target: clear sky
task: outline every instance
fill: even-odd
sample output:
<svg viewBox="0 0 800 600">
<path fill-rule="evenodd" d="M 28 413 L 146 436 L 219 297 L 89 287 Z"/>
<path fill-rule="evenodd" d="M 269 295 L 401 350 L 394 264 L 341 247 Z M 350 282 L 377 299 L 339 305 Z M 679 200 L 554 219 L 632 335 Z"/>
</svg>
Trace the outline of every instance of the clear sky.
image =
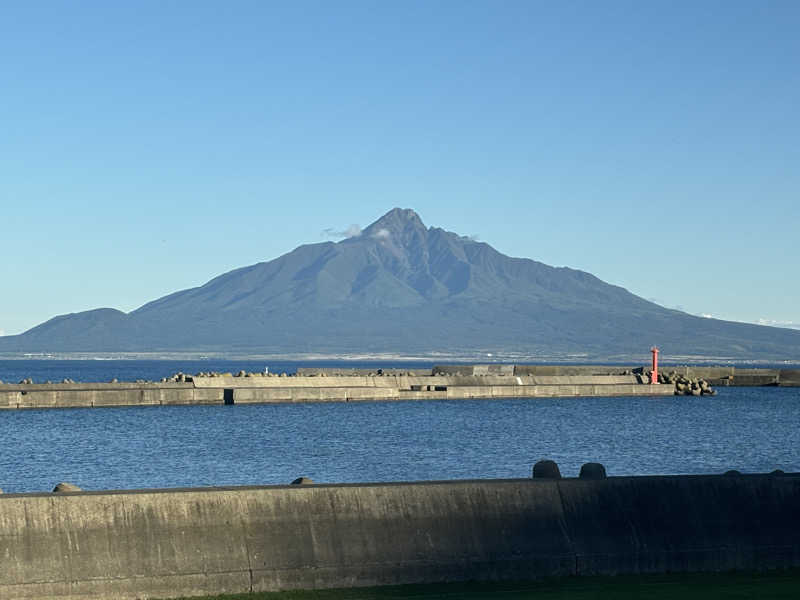
<svg viewBox="0 0 800 600">
<path fill-rule="evenodd" d="M 394 206 L 414 208 L 426 224 L 481 238 L 506 254 L 582 269 L 666 306 L 736 320 L 800 323 L 800 1 L 756 1 L 433 1 L 149 2 L 33 1 L 0 3 L 0 332 L 17 333 L 59 314 L 107 306 L 129 311 L 158 296 L 201 284 L 226 270 L 277 257 L 300 244 L 324 240 L 323 230 L 366 225 Z"/>
</svg>

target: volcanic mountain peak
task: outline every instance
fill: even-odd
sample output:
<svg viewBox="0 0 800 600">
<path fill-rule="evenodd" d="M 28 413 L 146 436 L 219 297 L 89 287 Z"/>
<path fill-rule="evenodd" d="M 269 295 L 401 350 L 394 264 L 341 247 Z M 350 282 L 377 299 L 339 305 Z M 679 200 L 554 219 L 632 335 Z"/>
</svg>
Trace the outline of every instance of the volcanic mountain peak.
<svg viewBox="0 0 800 600">
<path fill-rule="evenodd" d="M 412 264 L 421 260 L 427 262 L 428 231 L 418 214 L 410 209 L 395 208 L 385 214 L 365 229 L 360 236 L 351 238 L 344 241 L 360 245 L 367 244 L 376 246 L 375 251 L 379 256 L 384 255 L 390 262 L 396 262 L 404 269 L 417 270 L 421 266 Z M 385 260 L 380 261 L 385 264 Z"/>
<path fill-rule="evenodd" d="M 401 353 L 450 351 L 459 353 L 502 349 L 548 355 L 591 352 L 605 356 L 637 353 L 657 342 L 665 353 L 722 356 L 791 358 L 800 356 L 800 332 L 702 319 L 660 307 L 584 272 L 566 268 L 556 268 L 525 258 L 512 258 L 483 243 L 435 227 L 427 228 L 414 210 L 394 208 L 361 232 L 338 243 L 329 242 L 303 245 L 276 259 L 227 272 L 196 288 L 179 291 L 149 303 L 128 314 L 106 309 L 55 318 L 21 335 L 0 338 L 0 351 L 225 351 L 287 353 L 305 352 L 350 353 L 367 351 Z"/>
<path fill-rule="evenodd" d="M 393 208 L 365 229 L 362 235 L 376 239 L 386 239 L 390 237 L 402 236 L 406 236 L 412 233 L 423 233 L 427 231 L 426 227 L 417 213 L 411 209 Z"/>
</svg>

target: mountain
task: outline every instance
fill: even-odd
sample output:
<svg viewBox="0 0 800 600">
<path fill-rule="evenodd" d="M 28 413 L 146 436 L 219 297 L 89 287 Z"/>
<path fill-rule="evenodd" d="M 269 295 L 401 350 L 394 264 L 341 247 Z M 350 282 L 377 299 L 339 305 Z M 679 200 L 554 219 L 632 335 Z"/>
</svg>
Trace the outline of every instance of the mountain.
<svg viewBox="0 0 800 600">
<path fill-rule="evenodd" d="M 656 305 L 582 271 L 549 266 L 533 260 L 505 256 L 486 244 L 434 227 L 427 228 L 413 210 L 395 208 L 357 235 L 341 241 L 304 245 L 276 259 L 227 272 L 196 288 L 180 291 L 151 302 L 127 314 L 107 308 L 56 317 L 19 335 L 0 338 L 0 352 L 122 352 L 183 351 L 296 354 L 416 353 L 433 352 L 472 354 L 487 352 L 511 352 L 550 357 L 584 353 L 589 358 L 644 355 L 656 343 L 665 355 L 725 357 L 744 359 L 800 359 L 800 331 L 696 317 Z"/>
</svg>

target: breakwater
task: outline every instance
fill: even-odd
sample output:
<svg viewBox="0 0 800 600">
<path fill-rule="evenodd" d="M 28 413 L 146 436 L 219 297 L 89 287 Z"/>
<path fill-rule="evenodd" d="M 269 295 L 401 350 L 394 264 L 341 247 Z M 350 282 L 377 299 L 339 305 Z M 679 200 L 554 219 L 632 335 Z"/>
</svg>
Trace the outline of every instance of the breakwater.
<svg viewBox="0 0 800 600">
<path fill-rule="evenodd" d="M 800 387 L 800 369 L 760 368 L 725 366 L 691 366 L 662 363 L 659 369 L 662 374 L 674 373 L 678 376 L 690 378 L 703 379 L 715 386 L 771 386 Z M 447 374 L 490 374 L 544 376 L 580 376 L 631 373 L 642 377 L 650 375 L 650 366 L 588 365 L 450 365 L 448 366 L 435 366 L 432 372 Z"/>
<path fill-rule="evenodd" d="M 9 599 L 80 598 L 145 598 L 276 590 L 464 580 L 526 579 L 547 576 L 768 569 L 800 566 L 800 474 L 605 477 L 600 465 L 588 465 L 582 478 L 548 478 L 558 474 L 546 468 L 530 479 L 449 481 L 383 484 L 317 485 L 0 495 L 0 597 Z"/>
<path fill-rule="evenodd" d="M 377 374 L 328 376 L 323 374 L 284 376 L 268 376 L 264 374 L 243 373 L 236 376 L 225 374 L 179 375 L 160 382 L 120 383 L 25 383 L 0 385 L 0 409 L 208 404 L 234 404 L 300 402 L 340 402 L 378 400 L 413 400 L 530 397 L 672 395 L 673 387 L 642 385 L 642 378 L 635 375 L 569 375 L 559 376 L 537 375 L 421 375 Z"/>
<path fill-rule="evenodd" d="M 339 402 L 381 400 L 422 400 L 445 399 L 586 396 L 661 396 L 676 393 L 712 394 L 711 386 L 800 386 L 800 369 L 749 369 L 725 367 L 662 366 L 660 385 L 649 385 L 650 375 L 648 368 L 601 365 L 438 365 L 429 371 L 420 369 L 389 369 L 301 368 L 293 375 L 266 373 L 199 373 L 195 375 L 178 374 L 158 381 L 79 383 L 67 379 L 59 383 L 38 383 L 29 378 L 13 384 L 0 382 L 0 409 L 35 408 L 274 403 L 291 402 Z"/>
</svg>

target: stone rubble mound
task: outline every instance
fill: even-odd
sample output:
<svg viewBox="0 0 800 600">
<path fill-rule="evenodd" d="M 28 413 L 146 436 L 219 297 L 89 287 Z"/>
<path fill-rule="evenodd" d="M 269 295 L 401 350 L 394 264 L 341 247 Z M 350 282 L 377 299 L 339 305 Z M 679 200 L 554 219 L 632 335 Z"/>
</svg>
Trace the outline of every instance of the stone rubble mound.
<svg viewBox="0 0 800 600">
<path fill-rule="evenodd" d="M 667 374 L 659 373 L 658 380 L 660 384 L 671 384 L 675 386 L 675 395 L 697 396 L 708 395 L 716 395 L 716 391 L 711 386 L 709 382 L 705 379 L 697 377 L 693 378 L 678 374 L 674 370 Z"/>
</svg>

